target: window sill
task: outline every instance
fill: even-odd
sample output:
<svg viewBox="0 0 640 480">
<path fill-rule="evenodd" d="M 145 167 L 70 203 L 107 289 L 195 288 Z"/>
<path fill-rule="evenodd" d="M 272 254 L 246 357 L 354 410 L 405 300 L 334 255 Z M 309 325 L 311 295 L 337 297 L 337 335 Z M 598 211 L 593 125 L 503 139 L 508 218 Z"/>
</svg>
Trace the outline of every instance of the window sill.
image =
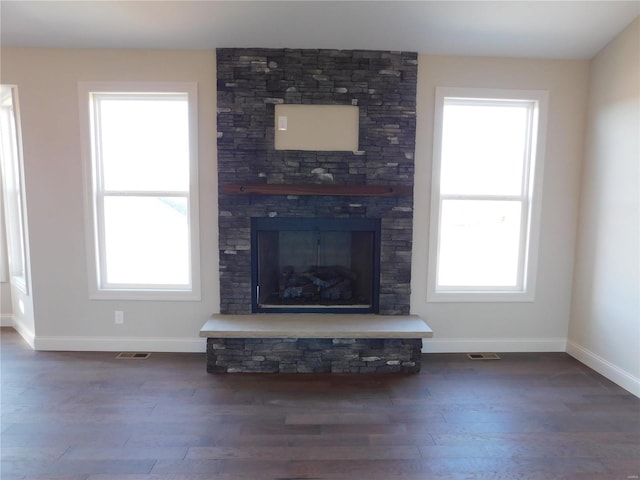
<svg viewBox="0 0 640 480">
<path fill-rule="evenodd" d="M 519 291 L 515 292 L 474 292 L 429 292 L 427 295 L 427 303 L 470 303 L 474 302 L 481 303 L 486 303 L 533 302 L 534 300 L 534 292 L 523 292 Z"/>
<path fill-rule="evenodd" d="M 199 291 L 190 291 L 136 290 L 95 290 L 90 293 L 90 300 L 121 300 L 144 301 L 201 301 L 201 295 Z"/>
</svg>

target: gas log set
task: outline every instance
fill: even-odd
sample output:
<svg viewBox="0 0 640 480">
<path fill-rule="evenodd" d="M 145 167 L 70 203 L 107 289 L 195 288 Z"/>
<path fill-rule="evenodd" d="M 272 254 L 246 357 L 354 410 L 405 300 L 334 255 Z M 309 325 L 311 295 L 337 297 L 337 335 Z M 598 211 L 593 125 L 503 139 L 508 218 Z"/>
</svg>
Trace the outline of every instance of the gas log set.
<svg viewBox="0 0 640 480">
<path fill-rule="evenodd" d="M 356 280 L 357 275 L 346 267 L 337 266 L 312 266 L 303 272 L 299 273 L 291 266 L 283 267 L 279 280 L 279 299 L 283 301 L 297 300 L 302 303 L 307 302 L 315 303 L 322 302 L 329 302 L 350 301 L 353 295 L 352 288 L 352 282 Z"/>
</svg>

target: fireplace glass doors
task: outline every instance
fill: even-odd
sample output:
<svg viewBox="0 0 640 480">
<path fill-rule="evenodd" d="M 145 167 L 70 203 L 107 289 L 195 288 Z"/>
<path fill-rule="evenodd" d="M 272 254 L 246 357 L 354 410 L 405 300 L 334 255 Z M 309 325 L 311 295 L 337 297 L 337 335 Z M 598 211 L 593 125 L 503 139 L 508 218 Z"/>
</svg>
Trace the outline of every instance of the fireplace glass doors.
<svg viewBox="0 0 640 480">
<path fill-rule="evenodd" d="M 380 219 L 270 218 L 252 218 L 252 312 L 363 313 L 378 313 L 380 250 Z"/>
</svg>

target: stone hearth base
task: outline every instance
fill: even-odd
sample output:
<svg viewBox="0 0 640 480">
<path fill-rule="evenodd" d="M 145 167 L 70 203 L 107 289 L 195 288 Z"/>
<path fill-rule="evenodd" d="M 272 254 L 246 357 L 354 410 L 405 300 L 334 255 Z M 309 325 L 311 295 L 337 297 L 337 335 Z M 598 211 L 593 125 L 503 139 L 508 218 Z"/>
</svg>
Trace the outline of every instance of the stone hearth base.
<svg viewBox="0 0 640 480">
<path fill-rule="evenodd" d="M 422 340 L 414 338 L 373 339 L 368 338 L 207 338 L 207 372 L 212 373 L 232 373 L 236 372 L 253 373 L 416 373 L 420 371 Z"/>
</svg>

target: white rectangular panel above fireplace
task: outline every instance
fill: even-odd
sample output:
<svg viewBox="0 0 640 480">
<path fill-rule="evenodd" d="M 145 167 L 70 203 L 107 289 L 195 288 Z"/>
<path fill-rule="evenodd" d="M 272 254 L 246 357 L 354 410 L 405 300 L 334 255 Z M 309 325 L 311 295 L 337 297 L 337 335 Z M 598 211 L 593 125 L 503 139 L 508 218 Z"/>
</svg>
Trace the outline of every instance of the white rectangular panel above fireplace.
<svg viewBox="0 0 640 480">
<path fill-rule="evenodd" d="M 359 111 L 358 106 L 344 105 L 275 104 L 275 114 L 274 149 L 279 150 L 328 151 L 357 151 L 359 134 Z"/>
</svg>

